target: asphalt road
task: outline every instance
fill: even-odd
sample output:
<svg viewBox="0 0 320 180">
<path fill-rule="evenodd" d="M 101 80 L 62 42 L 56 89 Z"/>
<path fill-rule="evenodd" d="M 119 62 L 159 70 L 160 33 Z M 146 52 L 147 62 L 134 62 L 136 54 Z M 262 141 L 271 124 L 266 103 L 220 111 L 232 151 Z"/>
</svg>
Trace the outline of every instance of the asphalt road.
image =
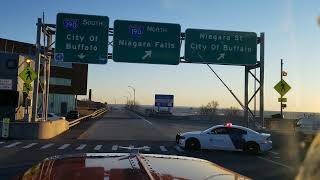
<svg viewBox="0 0 320 180">
<path fill-rule="evenodd" d="M 175 136 L 177 132 L 181 132 L 197 130 L 203 130 L 213 125 L 215 122 L 203 121 L 189 121 L 157 119 L 146 119 L 129 111 L 120 110 L 108 113 L 101 119 L 87 121 L 55 138 L 48 140 L 0 140 L 0 179 L 9 179 L 15 175 L 19 174 L 31 166 L 45 158 L 54 155 L 93 152 L 129 152 L 121 148 L 121 146 L 142 147 L 148 147 L 141 153 L 170 154 L 194 157 L 205 159 L 229 169 L 254 179 L 293 179 L 298 170 L 298 159 L 292 148 L 292 141 L 288 135 L 272 134 L 272 138 L 274 143 L 274 149 L 268 153 L 254 156 L 239 152 L 214 151 L 204 150 L 195 152 L 191 152 L 180 148 L 175 144 Z"/>
</svg>

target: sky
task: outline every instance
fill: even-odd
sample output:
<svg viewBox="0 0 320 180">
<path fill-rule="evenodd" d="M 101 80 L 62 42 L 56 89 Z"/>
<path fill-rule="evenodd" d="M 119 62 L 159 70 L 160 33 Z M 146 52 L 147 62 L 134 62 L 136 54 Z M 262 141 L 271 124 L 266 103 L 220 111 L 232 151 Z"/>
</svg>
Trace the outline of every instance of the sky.
<svg viewBox="0 0 320 180">
<path fill-rule="evenodd" d="M 135 0 L 119 0 L 115 1 L 103 0 L 52 1 L 46 0 L 37 1 L 33 0 L 26 1 L 10 0 L 1 1 L 0 12 L 1 22 L 0 37 L 30 43 L 35 43 L 36 37 L 36 20 L 45 12 L 45 22 L 55 24 L 57 12 L 60 12 L 109 16 L 109 26 L 113 27 L 114 19 L 174 23 L 180 24 L 182 33 L 188 28 L 197 28 L 201 29 L 243 31 L 256 32 L 259 36 L 260 32 L 265 32 L 265 110 L 279 110 L 278 93 L 272 88 L 280 79 L 280 59 L 284 59 L 284 69 L 289 75 L 283 79 L 293 88 L 284 96 L 288 99 L 286 111 L 313 112 L 320 112 L 320 55 L 320 27 L 317 23 L 317 18 L 320 14 L 320 0 L 303 1 L 299 0 L 248 0 L 244 1 L 232 0 Z M 207 104 L 210 100 L 216 100 L 221 108 L 227 108 L 232 106 L 240 107 L 237 102 L 222 84 L 204 64 L 155 65 L 147 64 L 115 63 L 110 59 L 106 65 L 89 65 L 88 80 L 88 89 L 93 89 L 93 100 L 111 103 L 125 103 L 126 97 L 133 98 L 133 92 L 127 85 L 135 87 L 136 91 L 136 101 L 142 104 L 153 105 L 155 94 L 171 94 L 175 96 L 174 102 L 176 106 L 199 106 Z M 234 93 L 243 101 L 244 97 L 244 66 L 212 65 L 213 69 L 217 72 Z M 253 79 L 249 78 L 250 88 L 249 96 L 253 95 Z M 249 104 L 252 109 L 253 104 Z"/>
</svg>

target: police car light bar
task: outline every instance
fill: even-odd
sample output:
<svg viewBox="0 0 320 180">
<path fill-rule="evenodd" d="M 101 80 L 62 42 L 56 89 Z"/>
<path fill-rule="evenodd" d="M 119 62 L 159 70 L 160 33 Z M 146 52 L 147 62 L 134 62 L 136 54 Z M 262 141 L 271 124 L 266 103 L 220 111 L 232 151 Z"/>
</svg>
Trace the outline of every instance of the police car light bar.
<svg viewBox="0 0 320 180">
<path fill-rule="evenodd" d="M 232 127 L 232 123 L 226 123 L 226 125 L 224 126 L 228 127 Z"/>
</svg>

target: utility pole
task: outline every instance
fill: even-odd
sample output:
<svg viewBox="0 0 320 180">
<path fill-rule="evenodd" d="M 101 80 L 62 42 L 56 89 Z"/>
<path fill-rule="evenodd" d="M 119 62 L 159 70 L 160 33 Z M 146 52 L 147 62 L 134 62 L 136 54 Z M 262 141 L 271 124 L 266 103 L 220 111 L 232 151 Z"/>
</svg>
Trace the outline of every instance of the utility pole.
<svg viewBox="0 0 320 180">
<path fill-rule="evenodd" d="M 283 96 L 281 95 L 280 110 L 280 114 L 282 119 L 283 117 L 283 104 L 282 100 Z M 280 76 L 282 82 L 283 79 L 283 59 L 281 59 L 281 67 Z"/>
</svg>

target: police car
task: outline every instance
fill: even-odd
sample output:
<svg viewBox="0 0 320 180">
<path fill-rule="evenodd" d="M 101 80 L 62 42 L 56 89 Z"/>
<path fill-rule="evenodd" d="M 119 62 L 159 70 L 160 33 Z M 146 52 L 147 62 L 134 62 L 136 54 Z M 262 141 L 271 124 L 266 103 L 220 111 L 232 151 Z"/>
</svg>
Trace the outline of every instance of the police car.
<svg viewBox="0 0 320 180">
<path fill-rule="evenodd" d="M 210 128 L 204 131 L 200 131 L 188 132 L 176 135 L 176 143 L 180 146 L 184 148 L 192 150 L 207 149 L 223 150 L 238 151 L 244 151 L 255 154 L 259 152 L 264 152 L 272 149 L 272 143 L 270 134 L 260 133 L 245 127 L 234 125 L 228 123 L 225 125 L 217 125 Z"/>
</svg>

